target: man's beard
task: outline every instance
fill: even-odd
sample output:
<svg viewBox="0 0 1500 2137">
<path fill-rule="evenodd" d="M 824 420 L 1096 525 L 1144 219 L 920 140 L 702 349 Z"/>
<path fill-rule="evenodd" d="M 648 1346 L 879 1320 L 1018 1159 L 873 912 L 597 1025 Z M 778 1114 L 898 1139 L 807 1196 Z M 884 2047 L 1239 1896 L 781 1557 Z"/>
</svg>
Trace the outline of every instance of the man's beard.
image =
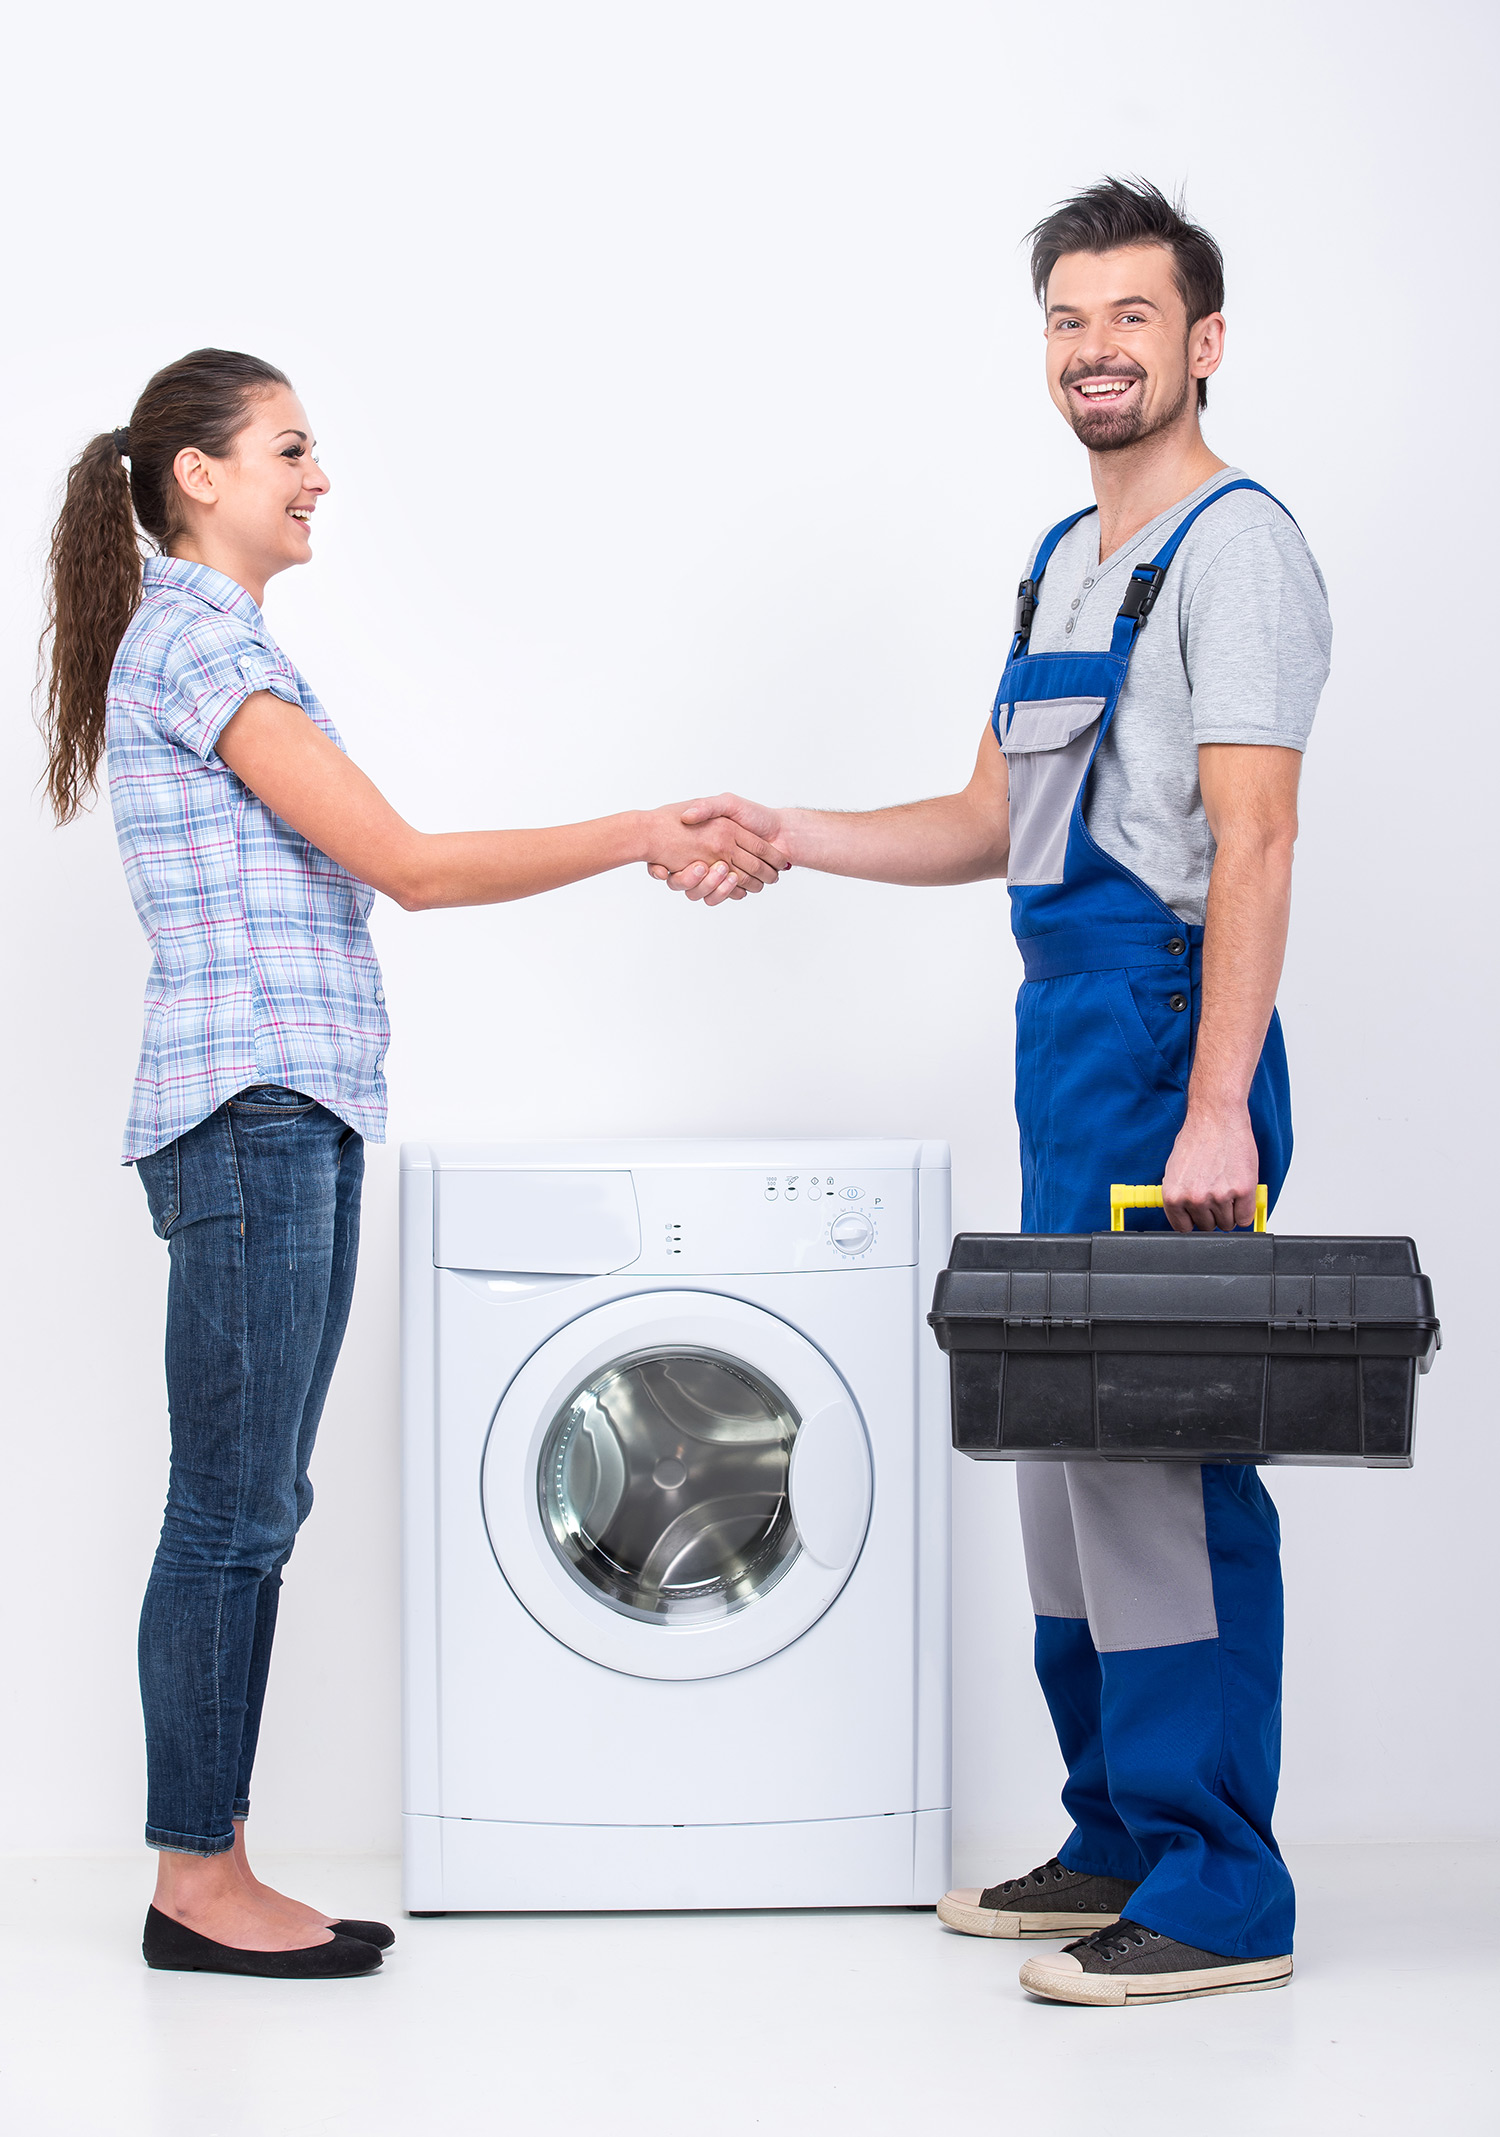
<svg viewBox="0 0 1500 2137">
<path fill-rule="evenodd" d="M 1148 418 L 1143 399 L 1123 410 L 1108 402 L 1080 411 L 1072 396 L 1070 387 L 1080 380 L 1097 377 L 1145 378 L 1143 371 L 1134 368 L 1107 371 L 1083 370 L 1070 379 L 1066 373 L 1061 382 L 1067 394 L 1068 417 L 1080 441 L 1092 452 L 1105 453 L 1131 447 L 1178 422 L 1195 385 L 1185 369 L 1179 393 L 1169 407 Z"/>
</svg>

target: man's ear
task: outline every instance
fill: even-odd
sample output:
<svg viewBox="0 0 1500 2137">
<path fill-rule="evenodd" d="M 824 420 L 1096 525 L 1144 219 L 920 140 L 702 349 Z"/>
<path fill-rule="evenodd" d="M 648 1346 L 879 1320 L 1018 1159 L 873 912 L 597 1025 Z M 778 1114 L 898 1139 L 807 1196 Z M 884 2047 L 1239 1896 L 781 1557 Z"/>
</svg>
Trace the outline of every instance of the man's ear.
<svg viewBox="0 0 1500 2137">
<path fill-rule="evenodd" d="M 1218 369 L 1223 359 L 1227 329 L 1227 323 L 1222 313 L 1214 312 L 1193 323 L 1189 330 L 1188 343 L 1189 374 L 1196 379 L 1206 379 Z"/>
</svg>

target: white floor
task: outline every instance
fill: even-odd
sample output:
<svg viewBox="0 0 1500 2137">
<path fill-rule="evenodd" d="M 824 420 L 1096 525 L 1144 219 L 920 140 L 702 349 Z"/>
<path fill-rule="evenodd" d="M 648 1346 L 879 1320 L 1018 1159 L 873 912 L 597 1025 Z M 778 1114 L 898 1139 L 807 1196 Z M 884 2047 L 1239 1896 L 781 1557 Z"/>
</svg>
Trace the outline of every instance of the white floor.
<svg viewBox="0 0 1500 2137">
<path fill-rule="evenodd" d="M 1475 2134 L 1495 2128 L 1500 1848 L 1390 1846 L 1296 1850 L 1301 1913 L 1297 1980 L 1283 1991 L 1138 2011 L 1094 2011 L 1034 2004 L 1015 1983 L 1021 1947 L 948 1935 L 925 1913 L 464 1917 L 409 1922 L 399 1915 L 396 1865 L 383 1861 L 303 1860 L 264 1867 L 322 1905 L 390 1919 L 399 1939 L 380 1976 L 343 1983 L 295 1985 L 149 1973 L 138 1954 L 149 1873 L 141 1860 L 0 1861 L 0 2126 L 14 2137 L 294 2137 L 304 2133 L 525 2137 L 533 2133 L 820 2133 L 1015 2129 L 1039 2137 L 1193 2137 Z"/>
</svg>

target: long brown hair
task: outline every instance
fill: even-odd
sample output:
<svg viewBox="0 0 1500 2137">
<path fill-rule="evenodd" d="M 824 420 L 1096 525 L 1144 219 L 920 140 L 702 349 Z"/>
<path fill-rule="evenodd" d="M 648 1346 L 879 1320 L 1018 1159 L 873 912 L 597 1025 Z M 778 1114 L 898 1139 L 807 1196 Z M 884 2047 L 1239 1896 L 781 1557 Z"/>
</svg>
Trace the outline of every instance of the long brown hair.
<svg viewBox="0 0 1500 2137">
<path fill-rule="evenodd" d="M 127 430 L 94 436 L 73 463 L 50 546 L 42 661 L 52 640 L 41 723 L 48 748 L 47 791 L 57 823 L 68 823 L 92 797 L 105 742 L 106 692 L 114 657 L 142 595 L 142 536 L 163 547 L 181 527 L 174 461 L 182 450 L 195 448 L 212 458 L 227 458 L 257 396 L 290 382 L 273 365 L 246 354 L 209 348 L 192 352 L 154 375 L 136 403 Z"/>
</svg>

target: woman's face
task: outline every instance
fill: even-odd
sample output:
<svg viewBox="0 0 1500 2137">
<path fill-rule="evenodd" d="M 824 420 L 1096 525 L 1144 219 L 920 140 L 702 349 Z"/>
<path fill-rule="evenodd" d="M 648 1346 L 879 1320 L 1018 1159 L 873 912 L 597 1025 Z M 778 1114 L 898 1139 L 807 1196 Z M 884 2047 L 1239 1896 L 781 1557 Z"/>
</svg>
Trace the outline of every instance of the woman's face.
<svg viewBox="0 0 1500 2137">
<path fill-rule="evenodd" d="M 175 464 L 190 544 L 235 565 L 230 575 L 253 585 L 311 557 L 312 515 L 331 483 L 316 459 L 311 425 L 295 392 L 279 386 L 253 398 L 230 457 L 215 460 L 193 450 L 180 453 Z"/>
</svg>

